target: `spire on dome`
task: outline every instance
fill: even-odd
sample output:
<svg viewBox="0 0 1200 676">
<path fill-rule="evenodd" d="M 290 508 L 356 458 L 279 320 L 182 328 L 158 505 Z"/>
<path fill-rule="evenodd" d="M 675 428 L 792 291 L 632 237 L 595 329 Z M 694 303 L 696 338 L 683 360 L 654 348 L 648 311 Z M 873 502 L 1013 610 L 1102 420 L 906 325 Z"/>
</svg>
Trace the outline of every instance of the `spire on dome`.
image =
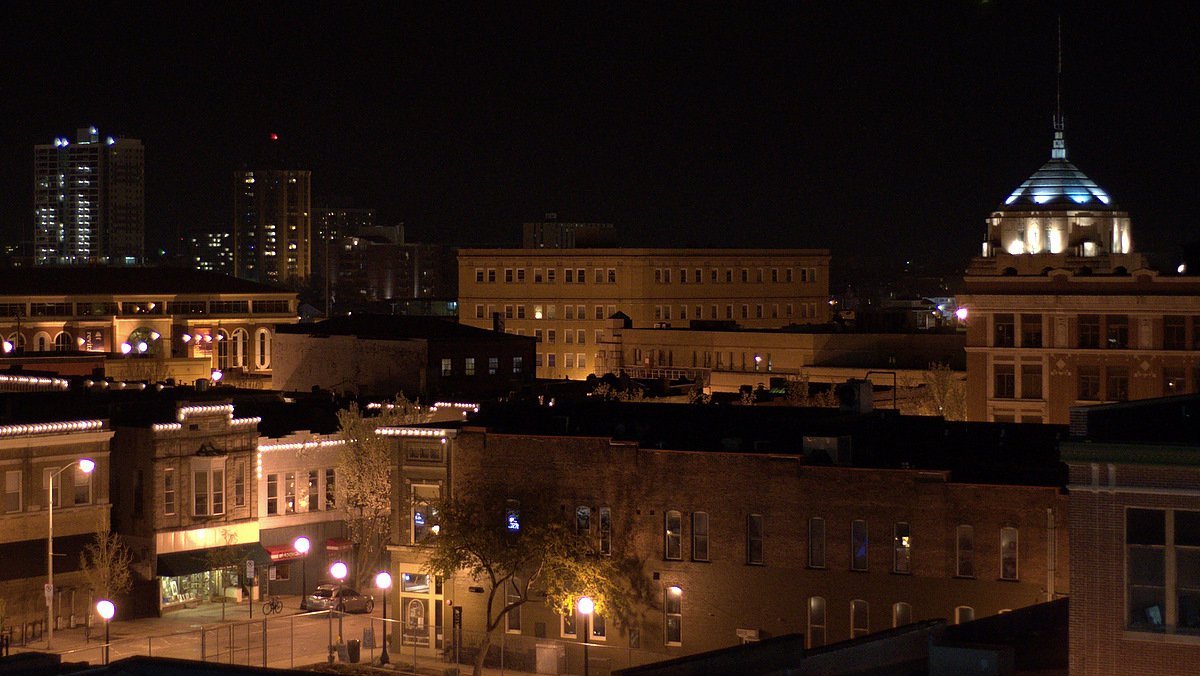
<svg viewBox="0 0 1200 676">
<path fill-rule="evenodd" d="M 1062 58 L 1061 14 L 1058 18 L 1058 46 L 1056 78 L 1056 112 L 1053 123 L 1055 132 L 1052 147 L 1052 159 L 1066 159 L 1067 155 L 1064 133 L 1065 126 L 1062 113 L 1061 98 Z"/>
</svg>

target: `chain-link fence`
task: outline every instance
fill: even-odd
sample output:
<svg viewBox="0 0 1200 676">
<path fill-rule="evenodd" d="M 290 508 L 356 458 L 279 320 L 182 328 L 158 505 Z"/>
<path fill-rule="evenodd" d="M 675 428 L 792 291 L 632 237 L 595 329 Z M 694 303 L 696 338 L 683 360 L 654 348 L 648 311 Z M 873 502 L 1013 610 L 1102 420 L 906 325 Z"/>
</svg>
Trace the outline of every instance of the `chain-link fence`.
<svg viewBox="0 0 1200 676">
<path fill-rule="evenodd" d="M 136 655 L 168 657 L 247 666 L 287 668 L 330 662 L 378 663 L 382 657 L 386 627 L 388 662 L 401 667 L 409 665 L 452 672 L 457 663 L 460 673 L 468 673 L 482 648 L 483 632 L 463 631 L 456 645 L 454 631 L 439 628 L 364 615 L 322 611 L 215 624 L 177 633 L 135 638 L 115 638 L 107 644 L 110 661 Z M 588 642 L 566 638 L 543 638 L 497 631 L 492 635 L 484 666 L 504 672 L 535 674 L 583 674 L 586 654 L 589 675 L 604 676 L 620 669 L 662 660 L 664 655 L 628 646 L 630 637 L 610 641 L 594 638 Z M 62 653 L 64 662 L 103 663 L 105 644 L 101 628 L 87 646 Z"/>
</svg>

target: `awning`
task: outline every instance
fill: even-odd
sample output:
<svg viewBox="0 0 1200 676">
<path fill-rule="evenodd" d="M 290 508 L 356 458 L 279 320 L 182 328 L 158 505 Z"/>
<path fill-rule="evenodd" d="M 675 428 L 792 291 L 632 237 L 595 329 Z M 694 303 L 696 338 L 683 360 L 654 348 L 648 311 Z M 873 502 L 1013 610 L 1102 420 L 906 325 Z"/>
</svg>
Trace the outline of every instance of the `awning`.
<svg viewBox="0 0 1200 676">
<path fill-rule="evenodd" d="M 174 577 L 198 573 L 210 570 L 212 562 L 217 552 L 222 552 L 221 558 L 232 561 L 237 560 L 243 567 L 246 560 L 254 560 L 257 564 L 268 565 L 271 559 L 269 554 L 260 543 L 256 542 L 157 555 L 157 576 L 162 577 Z M 226 558 L 223 550 L 228 550 L 230 555 Z"/>
<path fill-rule="evenodd" d="M 272 562 L 289 560 L 303 558 L 303 554 L 295 549 L 291 544 L 282 544 L 280 545 L 268 545 L 264 547 Z"/>
<path fill-rule="evenodd" d="M 326 548 L 327 552 L 340 551 L 348 551 L 353 548 L 353 544 L 350 540 L 342 538 L 329 538 L 326 542 Z"/>
</svg>

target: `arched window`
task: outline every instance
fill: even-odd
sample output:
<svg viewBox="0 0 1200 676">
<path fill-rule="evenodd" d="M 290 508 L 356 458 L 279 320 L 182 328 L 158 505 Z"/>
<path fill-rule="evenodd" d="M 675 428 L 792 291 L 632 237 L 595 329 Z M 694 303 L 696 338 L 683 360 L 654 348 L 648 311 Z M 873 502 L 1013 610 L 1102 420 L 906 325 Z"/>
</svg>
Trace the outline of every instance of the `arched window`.
<svg viewBox="0 0 1200 676">
<path fill-rule="evenodd" d="M 973 621 L 974 619 L 974 611 L 972 607 L 968 606 L 957 606 L 955 609 L 955 624 L 961 624 Z"/>
<path fill-rule="evenodd" d="M 231 366 L 237 368 L 243 368 L 247 366 L 248 362 L 247 358 L 249 345 L 249 333 L 244 329 L 239 328 L 234 331 L 232 335 L 232 353 Z"/>
<path fill-rule="evenodd" d="M 222 329 L 218 330 L 216 338 L 217 342 L 217 368 L 224 371 L 230 367 L 230 356 L 231 346 L 228 332 Z"/>
<path fill-rule="evenodd" d="M 856 638 L 865 635 L 869 633 L 869 603 L 865 600 L 859 599 L 851 600 L 851 638 Z"/>
<path fill-rule="evenodd" d="M 825 645 L 826 613 L 826 603 L 823 597 L 809 597 L 808 622 L 808 632 L 807 639 L 809 649 Z"/>
<path fill-rule="evenodd" d="M 50 351 L 50 346 L 52 343 L 50 335 L 44 332 L 40 332 L 35 335 L 34 342 L 34 347 L 35 351 L 42 352 Z"/>
<path fill-rule="evenodd" d="M 74 346 L 72 336 L 65 331 L 60 333 L 54 338 L 55 350 L 60 352 L 73 350 Z"/>
<path fill-rule="evenodd" d="M 255 362 L 256 368 L 260 370 L 269 368 L 271 361 L 271 334 L 269 330 L 265 328 L 261 328 L 256 332 L 255 341 Z"/>
<path fill-rule="evenodd" d="M 157 354 L 160 350 L 160 336 L 158 332 L 148 327 L 143 326 L 137 328 L 129 334 L 125 341 L 130 347 L 129 354 Z"/>
<path fill-rule="evenodd" d="M 13 351 L 27 347 L 26 339 L 22 333 L 14 332 L 5 339 L 9 346 L 8 350 Z"/>
<path fill-rule="evenodd" d="M 910 604 L 905 602 L 898 602 L 893 605 L 892 611 L 893 619 L 893 627 L 898 627 L 907 625 L 912 623 L 912 608 Z"/>
</svg>

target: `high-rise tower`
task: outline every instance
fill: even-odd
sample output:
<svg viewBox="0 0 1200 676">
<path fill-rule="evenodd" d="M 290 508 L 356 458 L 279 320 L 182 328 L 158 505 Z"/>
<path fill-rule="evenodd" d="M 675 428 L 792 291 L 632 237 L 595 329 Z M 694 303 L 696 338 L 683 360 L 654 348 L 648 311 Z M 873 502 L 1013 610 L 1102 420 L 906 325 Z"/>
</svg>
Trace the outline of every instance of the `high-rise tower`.
<svg viewBox="0 0 1200 676">
<path fill-rule="evenodd" d="M 241 170 L 234 173 L 234 274 L 239 277 L 266 283 L 297 284 L 306 281 L 311 271 L 311 213 L 310 194 L 311 172 L 306 170 Z"/>
<path fill-rule="evenodd" d="M 77 130 L 75 142 L 65 137 L 55 138 L 53 144 L 36 145 L 34 149 L 34 203 L 35 217 L 34 240 L 34 262 L 39 265 L 113 264 L 118 265 L 135 265 L 144 262 L 144 152 L 141 140 L 106 136 L 103 140 L 95 126 Z"/>
</svg>

